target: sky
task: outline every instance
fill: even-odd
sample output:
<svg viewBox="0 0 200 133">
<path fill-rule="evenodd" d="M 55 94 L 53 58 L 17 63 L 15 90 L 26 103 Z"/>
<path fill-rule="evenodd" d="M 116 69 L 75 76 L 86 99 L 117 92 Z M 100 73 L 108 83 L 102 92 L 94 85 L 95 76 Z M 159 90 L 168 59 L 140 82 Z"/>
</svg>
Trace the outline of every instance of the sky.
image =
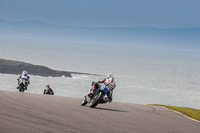
<svg viewBox="0 0 200 133">
<path fill-rule="evenodd" d="M 38 20 L 58 25 L 72 26 L 89 27 L 145 27 L 168 28 L 183 28 L 200 27 L 200 0 L 0 0 L 0 19 L 15 21 Z"/>
</svg>

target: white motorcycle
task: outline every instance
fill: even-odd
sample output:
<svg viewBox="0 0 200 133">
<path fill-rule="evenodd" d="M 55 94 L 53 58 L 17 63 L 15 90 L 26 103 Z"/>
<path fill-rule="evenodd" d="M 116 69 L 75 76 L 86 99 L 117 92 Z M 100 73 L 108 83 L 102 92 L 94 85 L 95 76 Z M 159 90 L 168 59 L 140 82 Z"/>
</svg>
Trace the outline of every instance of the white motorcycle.
<svg viewBox="0 0 200 133">
<path fill-rule="evenodd" d="M 28 84 L 28 80 L 26 79 L 20 78 L 19 81 L 19 89 L 18 87 L 20 93 L 21 92 L 25 92 L 23 91 L 27 90 Z"/>
</svg>

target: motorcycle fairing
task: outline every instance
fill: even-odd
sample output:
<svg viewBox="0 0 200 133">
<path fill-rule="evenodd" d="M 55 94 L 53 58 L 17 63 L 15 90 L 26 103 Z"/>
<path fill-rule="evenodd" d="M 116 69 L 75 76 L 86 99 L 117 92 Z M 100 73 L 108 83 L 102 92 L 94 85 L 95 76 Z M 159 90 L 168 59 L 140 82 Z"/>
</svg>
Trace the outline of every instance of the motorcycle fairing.
<svg viewBox="0 0 200 133">
<path fill-rule="evenodd" d="M 105 92 L 105 94 L 107 94 L 109 90 L 106 85 L 102 85 L 99 89 Z"/>
</svg>

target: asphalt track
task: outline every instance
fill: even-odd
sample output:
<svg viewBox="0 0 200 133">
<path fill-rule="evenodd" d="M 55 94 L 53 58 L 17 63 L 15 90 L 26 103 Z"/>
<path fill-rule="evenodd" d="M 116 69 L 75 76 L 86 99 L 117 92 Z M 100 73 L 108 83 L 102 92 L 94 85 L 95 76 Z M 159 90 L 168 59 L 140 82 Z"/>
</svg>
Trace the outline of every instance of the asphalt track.
<svg viewBox="0 0 200 133">
<path fill-rule="evenodd" d="M 200 123 L 191 120 L 186 118 L 181 115 L 174 112 L 174 111 L 165 109 L 161 107 L 145 105 L 141 105 L 128 103 L 113 102 L 109 104 L 102 104 L 93 109 L 87 105 L 83 107 L 80 104 L 82 99 L 78 98 L 73 98 L 58 96 L 52 96 L 40 94 L 22 93 L 11 91 L 0 91 L 0 133 L 200 133 Z"/>
</svg>

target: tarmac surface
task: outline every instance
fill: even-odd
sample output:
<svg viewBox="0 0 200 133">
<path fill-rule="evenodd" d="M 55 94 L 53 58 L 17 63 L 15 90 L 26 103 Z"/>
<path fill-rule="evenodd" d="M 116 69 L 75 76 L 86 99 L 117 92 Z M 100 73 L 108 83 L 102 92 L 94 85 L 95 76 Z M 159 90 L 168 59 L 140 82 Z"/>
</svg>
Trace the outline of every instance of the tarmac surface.
<svg viewBox="0 0 200 133">
<path fill-rule="evenodd" d="M 104 104 L 100 104 L 95 108 L 91 108 L 87 105 L 85 106 L 81 106 L 82 98 L 74 98 L 59 96 L 54 96 L 39 94 L 33 94 L 24 92 L 4 91 L 0 90 L 0 133 L 200 133 L 200 123 L 186 118 L 181 115 L 174 112 L 174 111 L 155 106 L 134 104 L 130 103 L 115 102 Z"/>
</svg>

